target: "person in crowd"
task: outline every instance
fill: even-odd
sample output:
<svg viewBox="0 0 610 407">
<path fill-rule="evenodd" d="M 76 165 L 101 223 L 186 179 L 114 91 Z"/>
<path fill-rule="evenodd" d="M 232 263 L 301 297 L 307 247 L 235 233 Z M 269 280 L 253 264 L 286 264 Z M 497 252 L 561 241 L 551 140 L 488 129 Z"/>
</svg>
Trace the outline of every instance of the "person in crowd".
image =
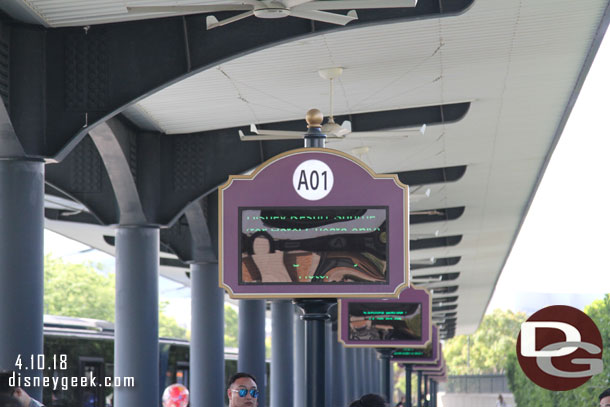
<svg viewBox="0 0 610 407">
<path fill-rule="evenodd" d="M 403 395 L 401 398 L 401 400 L 397 403 L 395 407 L 405 407 L 406 405 L 406 396 Z"/>
<path fill-rule="evenodd" d="M 0 394 L 0 407 L 20 407 L 19 401 L 13 397 L 5 394 Z"/>
<path fill-rule="evenodd" d="M 600 407 L 610 407 L 610 388 L 608 388 L 599 395 L 599 402 Z"/>
<path fill-rule="evenodd" d="M 45 407 L 41 403 L 29 396 L 25 390 L 19 387 L 10 386 L 10 379 L 13 375 L 13 372 L 2 371 L 0 374 L 0 395 L 7 397 L 12 398 L 18 402 L 18 407 Z M 10 402 L 7 402 L 9 406 L 11 405 Z"/>
<path fill-rule="evenodd" d="M 350 403 L 349 407 L 387 407 L 385 400 L 383 397 L 377 394 L 364 394 L 361 398 Z"/>
<path fill-rule="evenodd" d="M 496 403 L 496 407 L 506 407 L 506 403 L 505 403 L 502 395 L 500 394 L 499 393 L 498 398 Z"/>
<path fill-rule="evenodd" d="M 229 379 L 227 386 L 227 395 L 229 402 L 229 407 L 258 407 L 258 395 L 259 395 L 256 378 L 250 374 L 242 372 L 238 372 Z"/>
</svg>

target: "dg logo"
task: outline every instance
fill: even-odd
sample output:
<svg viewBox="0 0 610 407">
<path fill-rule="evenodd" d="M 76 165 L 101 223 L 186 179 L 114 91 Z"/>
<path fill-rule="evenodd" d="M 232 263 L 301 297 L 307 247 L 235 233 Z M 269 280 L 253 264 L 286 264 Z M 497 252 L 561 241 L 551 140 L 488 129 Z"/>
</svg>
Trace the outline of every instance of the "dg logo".
<svg viewBox="0 0 610 407">
<path fill-rule="evenodd" d="M 591 318 L 576 308 L 558 305 L 544 308 L 533 314 L 527 321 L 522 324 L 516 347 L 519 364 L 528 378 L 541 387 L 554 391 L 565 391 L 579 387 L 587 381 L 594 375 L 603 372 L 602 354 L 603 344 L 599 330 Z"/>
</svg>

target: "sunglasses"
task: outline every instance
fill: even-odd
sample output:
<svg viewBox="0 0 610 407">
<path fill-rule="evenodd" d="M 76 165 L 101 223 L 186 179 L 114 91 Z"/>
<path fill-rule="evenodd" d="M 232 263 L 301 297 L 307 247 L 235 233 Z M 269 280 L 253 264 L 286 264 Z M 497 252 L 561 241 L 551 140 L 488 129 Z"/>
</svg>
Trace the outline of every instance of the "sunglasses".
<svg viewBox="0 0 610 407">
<path fill-rule="evenodd" d="M 243 398 L 244 396 L 245 398 L 248 393 L 254 398 L 257 398 L 259 394 L 259 391 L 256 389 L 252 389 L 248 390 L 244 388 L 240 389 L 231 389 L 232 392 L 237 392 L 239 396 Z"/>
</svg>

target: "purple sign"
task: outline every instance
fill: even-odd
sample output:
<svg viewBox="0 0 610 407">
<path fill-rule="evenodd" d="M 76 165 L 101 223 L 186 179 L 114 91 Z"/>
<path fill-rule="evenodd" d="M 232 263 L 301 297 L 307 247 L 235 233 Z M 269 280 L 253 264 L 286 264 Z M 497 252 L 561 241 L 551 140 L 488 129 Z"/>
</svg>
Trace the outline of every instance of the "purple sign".
<svg viewBox="0 0 610 407">
<path fill-rule="evenodd" d="M 442 374 L 446 369 L 446 363 L 442 351 L 442 344 L 441 346 L 440 357 L 437 363 L 433 365 L 413 365 L 412 367 L 413 371 L 421 371 L 427 375 L 438 374 Z"/>
<path fill-rule="evenodd" d="M 219 188 L 219 262 L 220 284 L 233 298 L 374 297 L 397 297 L 402 289 L 409 286 L 408 235 L 408 187 L 400 182 L 396 175 L 378 175 L 357 159 L 338 151 L 327 149 L 297 149 L 277 156 L 263 164 L 249 176 L 231 176 L 227 182 Z"/>
<path fill-rule="evenodd" d="M 440 343 L 438 335 L 438 330 L 436 325 L 432 325 L 432 341 L 424 348 L 402 348 L 394 350 L 391 357 L 392 361 L 404 364 L 412 364 L 416 365 L 423 364 L 427 364 L 434 365 L 438 363 L 440 358 Z"/>
<path fill-rule="evenodd" d="M 424 347 L 431 342 L 431 321 L 430 317 L 431 301 L 429 293 L 424 289 L 409 287 L 401 292 L 397 299 L 347 299 L 338 301 L 338 334 L 339 340 L 347 347 Z"/>
</svg>

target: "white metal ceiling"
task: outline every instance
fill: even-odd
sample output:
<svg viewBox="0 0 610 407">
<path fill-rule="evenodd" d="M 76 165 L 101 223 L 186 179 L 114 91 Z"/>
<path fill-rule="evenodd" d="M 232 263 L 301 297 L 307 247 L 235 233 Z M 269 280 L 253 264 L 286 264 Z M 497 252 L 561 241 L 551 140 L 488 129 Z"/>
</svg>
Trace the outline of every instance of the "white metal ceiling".
<svg viewBox="0 0 610 407">
<path fill-rule="evenodd" d="M 263 50 L 203 71 L 150 96 L 128 109 L 127 116 L 142 127 L 175 134 L 302 118 L 306 110 L 314 106 L 328 112 L 328 83 L 318 76 L 317 69 L 341 65 L 346 70 L 335 88 L 335 114 L 365 112 L 467 101 L 473 102 L 467 116 L 458 123 L 430 126 L 425 135 L 393 138 L 349 138 L 327 145 L 350 153 L 360 146 L 360 158 L 379 172 L 392 172 L 459 165 L 469 166 L 460 182 L 433 186 L 431 197 L 413 203 L 412 210 L 466 206 L 463 217 L 453 221 L 412 226 L 413 233 L 463 234 L 463 240 L 455 247 L 415 251 L 412 258 L 462 256 L 461 263 L 452 267 L 426 269 L 416 275 L 444 271 L 461 271 L 459 290 L 457 334 L 471 333 L 479 324 L 545 161 L 608 1 L 604 0 L 508 0 L 502 1 L 476 0 L 470 10 L 460 16 L 367 27 L 329 33 Z M 6 0 L 14 9 L 26 7 L 48 26 L 85 25 L 103 21 L 133 19 L 124 13 L 125 1 L 49 0 Z M 161 0 L 152 0 L 145 4 L 169 4 Z M 172 1 L 172 5 L 192 2 Z"/>
</svg>

